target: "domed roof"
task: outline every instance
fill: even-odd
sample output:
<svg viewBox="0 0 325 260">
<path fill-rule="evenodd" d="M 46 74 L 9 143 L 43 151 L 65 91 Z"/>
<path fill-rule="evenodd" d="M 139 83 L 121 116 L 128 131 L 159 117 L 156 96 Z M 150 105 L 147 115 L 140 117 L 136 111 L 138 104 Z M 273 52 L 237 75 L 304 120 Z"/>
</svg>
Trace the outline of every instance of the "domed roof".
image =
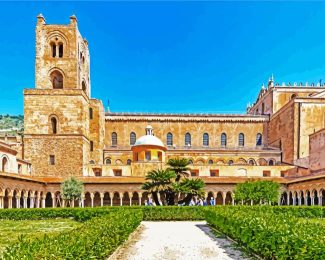
<svg viewBox="0 0 325 260">
<path fill-rule="evenodd" d="M 143 136 L 136 140 L 135 145 L 134 143 L 133 147 L 140 146 L 157 146 L 165 149 L 165 147 L 162 141 L 158 138 L 153 135 L 153 130 L 152 126 L 148 125 L 146 128 L 146 135 Z"/>
<path fill-rule="evenodd" d="M 148 145 L 164 147 L 164 145 L 162 141 L 158 138 L 152 135 L 145 135 L 136 140 L 134 146 L 139 146 Z"/>
</svg>

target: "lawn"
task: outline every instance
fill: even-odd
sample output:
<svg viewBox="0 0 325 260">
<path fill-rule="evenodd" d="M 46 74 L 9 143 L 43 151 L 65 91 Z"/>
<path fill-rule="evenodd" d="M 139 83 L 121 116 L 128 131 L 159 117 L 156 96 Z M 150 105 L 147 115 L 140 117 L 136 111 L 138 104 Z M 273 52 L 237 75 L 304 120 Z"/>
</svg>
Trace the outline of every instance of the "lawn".
<svg viewBox="0 0 325 260">
<path fill-rule="evenodd" d="M 45 220 L 0 220 L 0 255 L 5 247 L 12 243 L 16 243 L 21 235 L 25 236 L 28 238 L 32 238 L 41 237 L 45 234 L 50 235 L 61 233 L 59 232 L 70 230 L 79 226 L 82 223 L 69 219 L 49 219 Z"/>
</svg>

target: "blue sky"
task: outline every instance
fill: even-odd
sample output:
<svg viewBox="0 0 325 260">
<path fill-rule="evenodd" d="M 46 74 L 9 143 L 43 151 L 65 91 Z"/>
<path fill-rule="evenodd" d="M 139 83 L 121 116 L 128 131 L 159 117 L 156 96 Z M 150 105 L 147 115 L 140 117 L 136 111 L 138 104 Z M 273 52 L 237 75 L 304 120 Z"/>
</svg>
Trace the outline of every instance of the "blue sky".
<svg viewBox="0 0 325 260">
<path fill-rule="evenodd" d="M 91 60 L 92 97 L 102 99 L 105 107 L 109 98 L 111 111 L 138 112 L 162 112 L 233 113 L 244 112 L 248 102 L 255 100 L 262 83 L 266 83 L 273 72 L 276 82 L 316 82 L 321 79 L 325 80 L 325 37 L 324 28 L 325 4 L 320 2 L 307 3 L 303 2 L 174 2 L 59 2 L 39 3 L 33 2 L 11 3 L 0 2 L 0 55 L 1 59 L 0 68 L 0 114 L 23 114 L 23 88 L 34 88 L 35 37 L 36 14 L 43 13 L 47 23 L 68 23 L 70 14 L 75 14 L 78 19 L 78 27 L 84 37 L 89 41 Z"/>
</svg>

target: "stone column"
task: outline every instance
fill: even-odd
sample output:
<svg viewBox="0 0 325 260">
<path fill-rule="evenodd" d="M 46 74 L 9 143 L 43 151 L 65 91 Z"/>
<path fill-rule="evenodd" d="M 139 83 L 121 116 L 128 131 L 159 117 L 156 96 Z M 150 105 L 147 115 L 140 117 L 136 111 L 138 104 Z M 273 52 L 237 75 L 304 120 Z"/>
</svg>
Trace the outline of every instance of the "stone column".
<svg viewBox="0 0 325 260">
<path fill-rule="evenodd" d="M 311 206 L 315 205 L 314 204 L 314 196 L 312 196 L 311 199 Z"/>
<path fill-rule="evenodd" d="M 226 197 L 226 193 L 222 193 L 223 205 L 225 205 Z"/>
<path fill-rule="evenodd" d="M 80 201 L 80 205 L 79 206 L 83 208 L 84 208 L 85 195 L 84 192 L 81 196 Z"/>
<path fill-rule="evenodd" d="M 103 198 L 104 200 L 104 194 L 102 193 L 100 193 L 100 199 L 101 207 L 105 206 L 104 205 Z"/>
<path fill-rule="evenodd" d="M 59 45 L 54 46 L 56 47 L 56 57 L 59 57 Z"/>
<path fill-rule="evenodd" d="M 91 207 L 94 207 L 94 194 L 92 193 L 90 193 L 91 203 Z"/>
<path fill-rule="evenodd" d="M 34 197 L 31 196 L 30 199 L 30 208 L 34 208 Z"/>
<path fill-rule="evenodd" d="M 8 194 L 8 208 L 11 209 L 12 207 L 12 196 L 9 196 Z"/>
<path fill-rule="evenodd" d="M 298 197 L 298 206 L 301 206 L 301 197 Z"/>
<path fill-rule="evenodd" d="M 121 193 L 119 194 L 120 198 L 120 206 L 123 206 L 123 193 Z"/>
<path fill-rule="evenodd" d="M 2 209 L 4 207 L 3 204 L 3 197 L 1 195 L 0 200 L 0 208 Z"/>
<path fill-rule="evenodd" d="M 52 207 L 55 208 L 56 206 L 56 201 L 55 194 L 53 193 L 51 193 L 52 201 Z"/>
<path fill-rule="evenodd" d="M 141 198 L 142 200 L 142 194 L 139 194 L 139 205 L 140 207 L 142 203 Z"/>
<path fill-rule="evenodd" d="M 318 205 L 321 206 L 322 206 L 322 201 L 323 197 L 321 196 L 319 196 L 319 198 Z"/>
<path fill-rule="evenodd" d="M 20 197 L 17 197 L 16 195 L 16 208 L 20 208 Z"/>
<path fill-rule="evenodd" d="M 44 195 L 42 198 L 42 203 L 41 207 L 44 208 L 46 207 L 46 198 Z"/>
<path fill-rule="evenodd" d="M 293 200 L 293 206 L 296 206 L 296 197 L 293 196 L 292 198 Z"/>
<path fill-rule="evenodd" d="M 28 204 L 27 206 L 27 201 L 28 197 L 27 199 L 26 195 L 24 195 L 23 200 L 23 207 L 26 208 L 27 208 Z"/>
<path fill-rule="evenodd" d="M 62 199 L 62 206 L 60 207 L 64 208 L 66 206 L 65 203 L 66 205 L 66 200 L 64 199 Z"/>
<path fill-rule="evenodd" d="M 113 201 L 114 193 L 109 193 L 110 199 L 110 206 L 113 206 Z"/>
</svg>

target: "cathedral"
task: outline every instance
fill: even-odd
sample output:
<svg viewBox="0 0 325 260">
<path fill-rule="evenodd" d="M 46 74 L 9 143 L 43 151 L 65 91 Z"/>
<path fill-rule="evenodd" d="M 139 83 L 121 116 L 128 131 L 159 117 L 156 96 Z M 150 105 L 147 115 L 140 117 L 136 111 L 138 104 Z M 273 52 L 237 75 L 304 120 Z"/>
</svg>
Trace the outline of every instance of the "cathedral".
<svg viewBox="0 0 325 260">
<path fill-rule="evenodd" d="M 87 40 L 80 35 L 76 16 L 70 16 L 70 23 L 66 25 L 46 24 L 44 17 L 40 14 L 37 18 L 36 33 L 35 88 L 24 89 L 24 133 L 21 139 L 6 138 L 0 141 L 0 208 L 65 207 L 65 202 L 60 195 L 60 183 L 73 175 L 84 182 L 83 200 L 77 206 L 87 207 L 121 205 L 142 205 L 149 195 L 140 189 L 148 171 L 167 168 L 166 163 L 170 158 L 187 158 L 190 162 L 190 176 L 203 179 L 206 185 L 206 199 L 214 197 L 217 205 L 234 204 L 233 191 L 236 184 L 251 180 L 271 180 L 279 183 L 281 187 L 280 205 L 325 205 L 325 85 L 320 83 L 275 83 L 273 76 L 261 88 L 254 103 L 248 105 L 246 114 L 164 114 L 142 113 L 117 113 L 105 111 L 102 101 L 91 97 L 90 58 Z"/>
</svg>

